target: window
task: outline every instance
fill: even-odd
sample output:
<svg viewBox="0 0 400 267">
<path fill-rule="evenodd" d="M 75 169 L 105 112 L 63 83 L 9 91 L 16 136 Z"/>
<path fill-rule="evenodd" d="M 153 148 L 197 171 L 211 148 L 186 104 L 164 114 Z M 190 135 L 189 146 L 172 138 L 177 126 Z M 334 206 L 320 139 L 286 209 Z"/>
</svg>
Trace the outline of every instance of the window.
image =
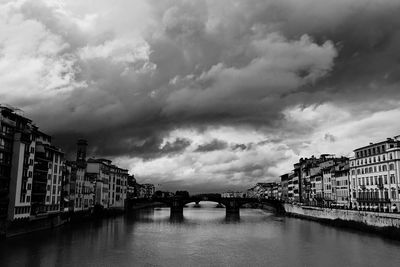
<svg viewBox="0 0 400 267">
<path fill-rule="evenodd" d="M 373 169 L 374 169 L 374 172 L 377 172 L 377 169 L 375 165 Z"/>
<path fill-rule="evenodd" d="M 385 171 L 387 171 L 387 167 L 386 164 L 382 166 L 382 170 Z"/>
<path fill-rule="evenodd" d="M 395 178 L 394 174 L 391 174 L 390 177 L 390 182 L 391 184 L 395 184 Z"/>
<path fill-rule="evenodd" d="M 391 197 L 392 199 L 396 199 L 396 190 L 392 188 L 391 193 Z"/>
<path fill-rule="evenodd" d="M 27 196 L 26 199 L 27 202 L 30 202 L 30 196 Z"/>
<path fill-rule="evenodd" d="M 388 184 L 387 175 L 384 175 L 384 183 L 387 184 Z"/>
<path fill-rule="evenodd" d="M 391 152 L 389 155 L 389 159 L 392 160 L 393 158 L 393 156 Z"/>
<path fill-rule="evenodd" d="M 389 166 L 389 170 L 394 170 L 394 164 L 390 164 Z"/>
<path fill-rule="evenodd" d="M 31 190 L 31 188 L 32 184 L 30 183 L 27 184 L 27 189 L 30 190 Z"/>
</svg>

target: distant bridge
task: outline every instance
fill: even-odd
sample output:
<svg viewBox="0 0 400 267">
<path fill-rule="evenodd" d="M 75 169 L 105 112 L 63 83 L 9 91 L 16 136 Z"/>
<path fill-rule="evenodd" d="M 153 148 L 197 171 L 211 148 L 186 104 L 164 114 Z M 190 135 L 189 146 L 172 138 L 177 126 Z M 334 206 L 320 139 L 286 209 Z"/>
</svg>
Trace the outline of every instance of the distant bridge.
<svg viewBox="0 0 400 267">
<path fill-rule="evenodd" d="M 201 194 L 197 195 L 189 196 L 184 196 L 164 197 L 154 198 L 154 201 L 160 202 L 165 204 L 169 206 L 171 210 L 171 213 L 183 213 L 183 209 L 186 204 L 194 202 L 198 205 L 202 201 L 209 201 L 218 203 L 226 207 L 226 214 L 234 213 L 239 214 L 241 205 L 242 206 L 245 204 L 251 203 L 264 204 L 271 206 L 275 208 L 279 211 L 282 210 L 282 203 L 277 200 L 262 199 L 254 198 L 222 198 L 220 194 Z"/>
</svg>

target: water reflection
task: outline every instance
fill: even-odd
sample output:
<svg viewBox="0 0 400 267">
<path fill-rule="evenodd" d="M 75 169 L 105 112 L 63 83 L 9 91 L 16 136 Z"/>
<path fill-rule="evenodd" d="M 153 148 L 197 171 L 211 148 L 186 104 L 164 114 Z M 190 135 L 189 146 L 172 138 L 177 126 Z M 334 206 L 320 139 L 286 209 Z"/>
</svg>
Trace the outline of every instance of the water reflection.
<svg viewBox="0 0 400 267">
<path fill-rule="evenodd" d="M 148 209 L 132 212 L 124 216 L 67 226 L 49 231 L 45 231 L 14 238 L 0 242 L 0 266 L 157 266 L 312 266 L 400 266 L 399 242 L 390 241 L 377 237 L 326 226 L 313 222 L 291 218 L 277 217 L 272 213 L 254 209 L 241 209 L 240 214 L 225 214 L 225 209 L 217 209 L 214 202 L 209 205 L 202 203 L 201 208 L 185 208 L 183 214 L 170 214 L 170 208 Z"/>
<path fill-rule="evenodd" d="M 228 223 L 239 223 L 240 221 L 240 214 L 232 213 L 227 213 L 225 217 L 225 222 Z"/>
<path fill-rule="evenodd" d="M 170 222 L 173 223 L 183 223 L 184 221 L 184 217 L 183 213 L 177 213 L 171 212 L 170 215 Z"/>
</svg>

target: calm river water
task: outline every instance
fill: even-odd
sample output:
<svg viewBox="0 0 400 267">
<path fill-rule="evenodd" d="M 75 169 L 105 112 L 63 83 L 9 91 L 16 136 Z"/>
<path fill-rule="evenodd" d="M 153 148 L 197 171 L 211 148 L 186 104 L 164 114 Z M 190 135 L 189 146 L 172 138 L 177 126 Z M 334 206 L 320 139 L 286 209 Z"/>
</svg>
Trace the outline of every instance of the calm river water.
<svg viewBox="0 0 400 267">
<path fill-rule="evenodd" d="M 107 219 L 97 222 L 87 222 L 77 225 L 61 227 L 57 229 L 39 232 L 0 241 L 0 266 L 170 266 L 338 266 L 342 267 L 349 266 L 400 266 L 400 242 L 394 241 L 355 231 L 340 229 L 301 219 L 278 217 L 272 213 L 255 209 L 242 209 L 239 217 L 226 217 L 224 209 L 214 208 L 215 203 L 203 203 L 201 208 L 189 207 L 185 209 L 183 218 L 175 217 L 171 218 L 168 208 L 141 210 L 125 216 Z"/>
</svg>

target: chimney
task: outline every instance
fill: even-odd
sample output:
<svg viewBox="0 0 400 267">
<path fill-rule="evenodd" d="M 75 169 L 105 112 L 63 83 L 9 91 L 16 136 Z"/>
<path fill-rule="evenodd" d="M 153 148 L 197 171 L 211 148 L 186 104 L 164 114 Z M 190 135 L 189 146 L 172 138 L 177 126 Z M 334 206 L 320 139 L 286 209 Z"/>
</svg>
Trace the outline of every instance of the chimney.
<svg viewBox="0 0 400 267">
<path fill-rule="evenodd" d="M 76 161 L 78 164 L 82 164 L 85 165 L 86 161 L 86 155 L 87 145 L 88 145 L 87 141 L 83 139 L 79 139 L 77 142 L 77 154 Z"/>
</svg>

